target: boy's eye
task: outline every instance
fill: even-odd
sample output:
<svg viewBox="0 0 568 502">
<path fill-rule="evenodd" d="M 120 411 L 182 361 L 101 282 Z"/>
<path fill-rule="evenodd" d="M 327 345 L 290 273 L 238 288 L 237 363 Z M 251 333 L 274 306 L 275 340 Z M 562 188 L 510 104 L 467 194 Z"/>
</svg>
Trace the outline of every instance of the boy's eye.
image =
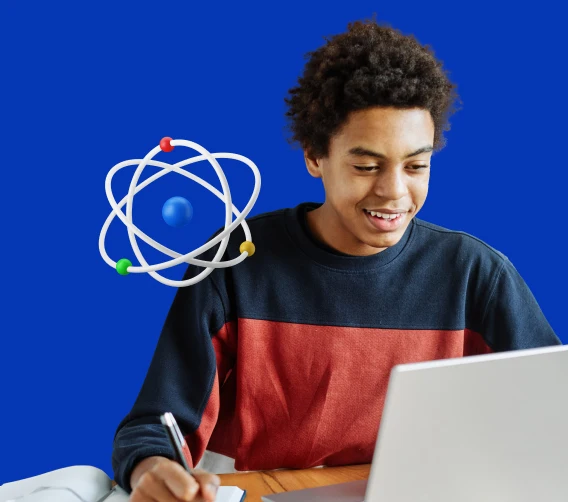
<svg viewBox="0 0 568 502">
<path fill-rule="evenodd" d="M 369 172 L 374 170 L 375 169 L 379 169 L 380 166 L 354 166 L 357 170 L 362 171 Z"/>
<path fill-rule="evenodd" d="M 380 166 L 354 166 L 357 170 L 361 171 L 370 172 L 376 169 L 380 169 Z M 411 169 L 415 170 L 428 168 L 428 165 L 410 165 L 412 166 L 407 166 Z"/>
</svg>

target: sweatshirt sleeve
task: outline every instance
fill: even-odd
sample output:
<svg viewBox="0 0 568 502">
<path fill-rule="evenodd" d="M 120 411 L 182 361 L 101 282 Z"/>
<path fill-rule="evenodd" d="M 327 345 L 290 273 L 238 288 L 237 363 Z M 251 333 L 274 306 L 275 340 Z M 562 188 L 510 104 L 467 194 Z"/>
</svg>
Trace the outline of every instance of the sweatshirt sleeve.
<svg viewBox="0 0 568 502">
<path fill-rule="evenodd" d="M 219 411 L 219 382 L 223 383 L 228 372 L 234 364 L 235 344 L 231 324 L 226 322 L 224 300 L 212 276 L 217 273 L 216 279 L 224 275 L 217 268 L 204 279 L 194 285 L 178 289 L 162 330 L 145 380 L 131 411 L 119 424 L 114 438 L 112 460 L 115 481 L 127 492 L 131 493 L 130 478 L 133 468 L 144 458 L 157 455 L 173 459 L 174 453 L 162 428 L 159 416 L 168 411 L 173 414 L 187 442 L 189 451 L 184 452 L 189 465 L 193 467 L 203 454 L 216 423 Z M 183 280 L 193 277 L 202 271 L 201 267 L 189 266 Z"/>
<path fill-rule="evenodd" d="M 556 345 L 563 345 L 556 335 L 544 315 L 534 296 L 527 285 L 509 259 L 503 256 L 503 262 L 490 291 L 482 322 L 482 330 L 488 343 L 496 352 Z"/>
</svg>

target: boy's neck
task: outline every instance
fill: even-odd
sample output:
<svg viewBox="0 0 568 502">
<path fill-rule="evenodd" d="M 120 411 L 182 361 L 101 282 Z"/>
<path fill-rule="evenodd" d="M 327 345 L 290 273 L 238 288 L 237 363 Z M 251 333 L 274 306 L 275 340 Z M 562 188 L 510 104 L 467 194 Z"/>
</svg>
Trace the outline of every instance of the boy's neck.
<svg viewBox="0 0 568 502">
<path fill-rule="evenodd" d="M 306 213 L 307 224 L 311 232 L 315 238 L 331 248 L 341 253 L 353 256 L 368 256 L 373 255 L 385 250 L 387 248 L 375 248 L 367 245 L 359 241 L 351 232 L 344 228 L 334 211 L 325 201 L 321 206 Z"/>
</svg>

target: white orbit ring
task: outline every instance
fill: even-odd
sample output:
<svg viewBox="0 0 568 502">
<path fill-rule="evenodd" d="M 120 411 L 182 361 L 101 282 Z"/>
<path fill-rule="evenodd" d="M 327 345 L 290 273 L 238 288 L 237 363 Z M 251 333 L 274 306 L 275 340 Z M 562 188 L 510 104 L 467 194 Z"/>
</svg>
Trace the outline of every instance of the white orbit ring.
<svg viewBox="0 0 568 502">
<path fill-rule="evenodd" d="M 241 155 L 229 153 L 220 153 L 212 154 L 196 143 L 185 140 L 173 140 L 165 138 L 142 159 L 135 159 L 122 162 L 114 166 L 107 175 L 105 182 L 105 189 L 108 200 L 113 210 L 103 225 L 99 238 L 99 250 L 104 261 L 110 266 L 116 269 L 118 264 L 108 256 L 104 245 L 107 230 L 116 215 L 126 225 L 132 249 L 142 266 L 128 266 L 125 273 L 148 273 L 160 283 L 174 287 L 184 287 L 196 284 L 206 277 L 216 268 L 227 268 L 242 262 L 245 258 L 254 252 L 250 230 L 245 220 L 257 200 L 261 183 L 259 170 L 251 160 Z M 133 196 L 154 181 L 172 171 L 194 180 L 225 202 L 225 229 L 208 242 L 192 252 L 182 255 L 162 245 L 148 236 L 132 223 Z M 253 171 L 255 182 L 253 193 L 244 209 L 241 213 L 233 206 L 230 191 L 226 177 L 216 158 L 227 158 L 237 160 L 247 164 Z M 140 164 L 131 181 L 128 193 L 118 204 L 115 200 L 111 188 L 112 178 L 119 169 L 136 164 Z M 199 177 L 181 168 L 184 166 L 202 160 L 208 160 L 216 171 L 223 189 L 223 193 Z M 199 275 L 184 281 L 176 281 L 163 277 L 156 272 L 185 262 L 205 268 Z M 195 149 L 203 155 L 185 160 L 173 165 L 151 159 L 160 151 L 170 151 L 176 146 L 184 146 Z M 226 249 L 231 232 L 239 225 L 243 227 L 246 240 L 241 246 L 241 253 L 237 258 L 223 262 L 219 261 Z M 175 259 L 154 265 L 148 265 L 139 248 L 135 236 L 159 251 Z M 216 245 L 220 240 L 221 245 L 211 262 L 192 258 Z M 149 164 L 163 169 L 138 185 L 137 184 L 143 170 Z M 120 209 L 126 203 L 126 216 Z M 232 222 L 232 212 L 237 217 Z"/>
</svg>

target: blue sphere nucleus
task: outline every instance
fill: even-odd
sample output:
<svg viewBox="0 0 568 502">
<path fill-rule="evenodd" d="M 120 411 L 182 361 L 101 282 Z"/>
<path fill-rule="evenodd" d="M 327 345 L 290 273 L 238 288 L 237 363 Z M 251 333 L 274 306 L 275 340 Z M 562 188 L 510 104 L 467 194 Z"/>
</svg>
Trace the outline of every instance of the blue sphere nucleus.
<svg viewBox="0 0 568 502">
<path fill-rule="evenodd" d="M 178 195 L 167 200 L 164 204 L 162 210 L 162 215 L 165 222 L 172 227 L 182 227 L 189 223 L 193 215 L 193 210 L 192 206 L 188 200 Z"/>
</svg>

